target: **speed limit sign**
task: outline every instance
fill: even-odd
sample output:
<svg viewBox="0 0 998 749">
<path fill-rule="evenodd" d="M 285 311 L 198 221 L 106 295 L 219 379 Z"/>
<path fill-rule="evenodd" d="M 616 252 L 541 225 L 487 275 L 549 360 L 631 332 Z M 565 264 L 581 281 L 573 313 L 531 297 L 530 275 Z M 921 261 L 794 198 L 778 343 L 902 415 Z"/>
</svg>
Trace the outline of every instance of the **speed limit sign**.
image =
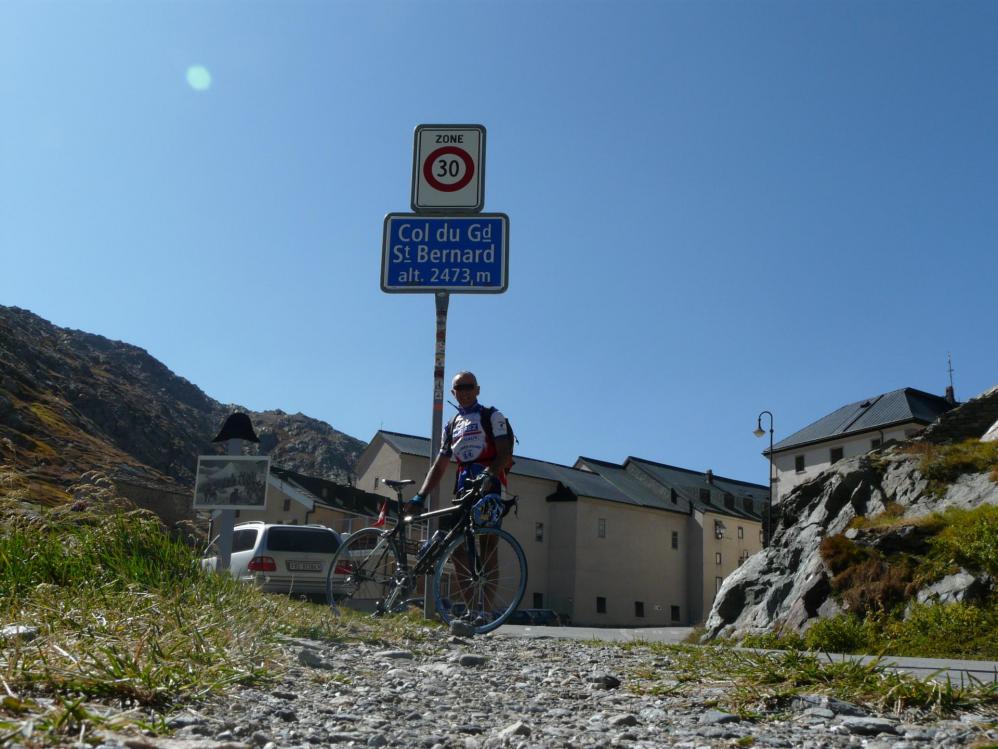
<svg viewBox="0 0 998 749">
<path fill-rule="evenodd" d="M 480 212 L 484 204 L 485 127 L 480 125 L 418 125 L 415 131 L 411 206 L 415 212 Z"/>
</svg>

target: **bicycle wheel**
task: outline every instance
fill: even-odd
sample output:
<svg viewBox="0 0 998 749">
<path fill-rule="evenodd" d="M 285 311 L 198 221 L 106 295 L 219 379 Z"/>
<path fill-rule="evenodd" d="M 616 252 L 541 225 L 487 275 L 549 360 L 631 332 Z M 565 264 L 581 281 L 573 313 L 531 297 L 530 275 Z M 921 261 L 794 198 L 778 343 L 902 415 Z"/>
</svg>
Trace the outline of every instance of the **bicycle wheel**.
<svg viewBox="0 0 998 749">
<path fill-rule="evenodd" d="M 399 566 L 399 554 L 393 539 L 387 534 L 375 528 L 365 528 L 350 535 L 338 549 L 329 567 L 326 586 L 327 600 L 334 611 L 341 605 L 361 611 L 378 612 L 382 603 L 389 595 L 394 585 L 396 572 Z"/>
<path fill-rule="evenodd" d="M 433 582 L 436 607 L 446 624 L 457 618 L 465 620 L 479 633 L 489 632 L 502 625 L 520 603 L 526 587 L 527 577 L 527 566 L 524 552 L 515 538 L 505 531 L 493 528 L 475 528 L 474 537 L 476 563 L 473 570 L 464 535 L 455 539 L 437 561 Z"/>
</svg>

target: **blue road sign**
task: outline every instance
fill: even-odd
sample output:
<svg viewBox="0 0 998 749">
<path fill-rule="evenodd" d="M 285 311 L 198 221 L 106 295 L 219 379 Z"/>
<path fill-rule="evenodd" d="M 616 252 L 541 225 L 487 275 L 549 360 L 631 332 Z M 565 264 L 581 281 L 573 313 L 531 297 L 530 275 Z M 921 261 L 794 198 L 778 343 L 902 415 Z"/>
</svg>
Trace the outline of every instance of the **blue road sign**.
<svg viewBox="0 0 998 749">
<path fill-rule="evenodd" d="M 509 220 L 507 215 L 498 213 L 452 216 L 433 216 L 405 213 L 389 213 L 384 220 L 381 290 L 391 293 L 431 293 L 441 291 L 456 293 L 503 293 L 508 287 L 508 246 Z"/>
</svg>

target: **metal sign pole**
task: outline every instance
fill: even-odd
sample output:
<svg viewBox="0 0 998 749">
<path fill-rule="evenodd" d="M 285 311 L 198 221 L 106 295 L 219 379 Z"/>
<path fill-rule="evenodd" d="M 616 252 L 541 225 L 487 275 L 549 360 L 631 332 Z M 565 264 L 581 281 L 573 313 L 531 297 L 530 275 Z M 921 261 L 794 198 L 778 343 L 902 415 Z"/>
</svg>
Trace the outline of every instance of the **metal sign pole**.
<svg viewBox="0 0 998 749">
<path fill-rule="evenodd" d="M 218 553 L 216 560 L 216 571 L 220 572 L 230 569 L 235 513 L 233 509 L 220 510 L 218 526 L 219 530 Z M 227 444 L 227 454 L 236 456 L 241 455 L 242 439 L 228 439 Z"/>
<path fill-rule="evenodd" d="M 430 462 L 432 464 L 440 450 L 443 416 L 447 314 L 449 305 L 449 292 L 443 291 L 435 294 L 436 310 L 436 323 L 434 367 L 433 407 L 432 416 Z M 429 619 L 435 615 L 435 606 L 429 584 L 424 588 L 424 617 Z M 427 511 L 441 507 L 441 490 L 438 484 L 427 500 Z M 430 539 L 437 528 L 437 521 L 430 518 L 426 536 Z"/>
</svg>

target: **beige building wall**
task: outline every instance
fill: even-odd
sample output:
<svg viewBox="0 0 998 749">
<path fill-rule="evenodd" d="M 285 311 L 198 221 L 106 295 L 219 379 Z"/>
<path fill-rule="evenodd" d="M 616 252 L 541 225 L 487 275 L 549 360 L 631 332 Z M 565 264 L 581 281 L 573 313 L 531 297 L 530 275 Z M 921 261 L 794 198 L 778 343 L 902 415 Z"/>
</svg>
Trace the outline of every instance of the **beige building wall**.
<svg viewBox="0 0 998 749">
<path fill-rule="evenodd" d="M 551 517 L 550 504 L 545 498 L 556 489 L 551 481 L 513 474 L 508 477 L 507 495 L 519 497 L 518 508 L 507 515 L 501 526 L 516 538 L 524 550 L 528 566 L 528 581 L 521 608 L 554 608 L 550 578 L 552 568 L 555 561 L 551 559 L 552 533 L 556 524 Z M 567 586 L 563 593 L 565 599 L 572 596 Z M 539 607 L 534 604 L 538 602 L 536 594 L 540 595 Z"/>
<path fill-rule="evenodd" d="M 548 586 L 544 608 L 551 608 L 561 615 L 567 616 L 572 623 L 577 623 L 577 592 L 575 588 L 577 553 L 578 502 L 545 502 L 548 510 L 548 520 L 545 526 L 545 540 L 548 556 L 544 563 L 547 570 Z M 528 592 L 538 588 L 528 579 Z M 533 575 L 532 571 L 527 575 Z"/>
<path fill-rule="evenodd" d="M 671 624 L 671 606 L 681 605 L 685 598 L 685 567 L 678 552 L 673 552 L 670 542 L 672 530 L 680 530 L 685 519 L 680 515 L 582 496 L 577 503 L 578 509 L 574 622 L 581 625 L 610 626 L 667 626 Z M 598 611 L 598 599 L 605 603 L 605 612 Z"/>
</svg>

